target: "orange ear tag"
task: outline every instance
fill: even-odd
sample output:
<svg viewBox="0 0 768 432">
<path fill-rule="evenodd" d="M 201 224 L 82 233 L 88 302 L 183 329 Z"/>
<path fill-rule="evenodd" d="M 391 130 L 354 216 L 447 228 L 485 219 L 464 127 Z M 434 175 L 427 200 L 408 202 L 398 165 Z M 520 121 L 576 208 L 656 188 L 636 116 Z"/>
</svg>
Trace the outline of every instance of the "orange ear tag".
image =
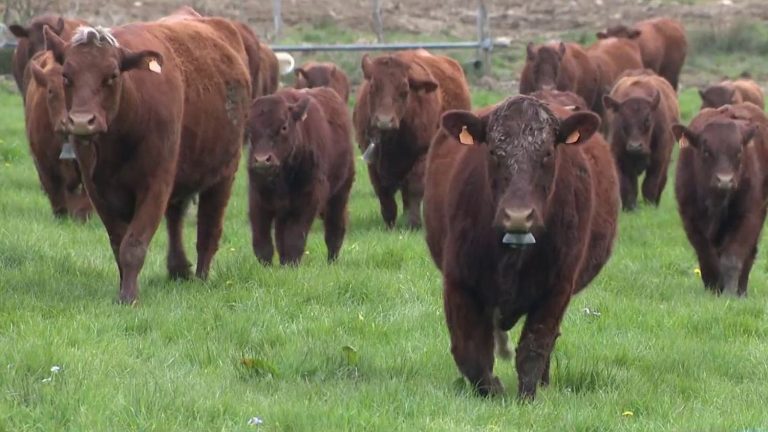
<svg viewBox="0 0 768 432">
<path fill-rule="evenodd" d="M 680 138 L 679 143 L 679 148 L 682 149 L 688 147 L 688 142 L 686 138 L 684 136 Z"/>
<path fill-rule="evenodd" d="M 162 74 L 162 69 L 159 63 L 155 59 L 151 59 L 148 64 L 148 69 L 153 72 L 158 74 Z"/>
<path fill-rule="evenodd" d="M 568 144 L 574 144 L 578 142 L 580 138 L 580 133 L 577 129 L 576 131 L 574 131 L 566 138 L 565 143 Z"/>
<path fill-rule="evenodd" d="M 461 144 L 468 145 L 474 145 L 474 140 L 472 136 L 468 131 L 466 126 L 462 126 L 462 130 L 459 135 L 459 139 Z"/>
</svg>

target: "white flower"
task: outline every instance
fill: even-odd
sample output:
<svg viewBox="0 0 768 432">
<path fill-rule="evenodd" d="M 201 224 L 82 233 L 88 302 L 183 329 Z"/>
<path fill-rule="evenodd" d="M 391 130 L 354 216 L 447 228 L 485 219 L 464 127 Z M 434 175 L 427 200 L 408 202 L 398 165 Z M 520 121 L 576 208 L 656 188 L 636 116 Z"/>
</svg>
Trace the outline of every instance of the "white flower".
<svg viewBox="0 0 768 432">
<path fill-rule="evenodd" d="M 60 372 L 61 368 L 60 366 L 55 365 L 51 367 L 50 371 L 54 374 Z"/>
<path fill-rule="evenodd" d="M 257 426 L 263 424 L 263 420 L 258 417 L 253 417 L 248 420 L 247 424 L 251 426 Z"/>
<path fill-rule="evenodd" d="M 48 383 L 52 381 L 52 378 L 50 377 L 48 378 L 46 378 L 41 381 L 44 383 Z"/>
</svg>

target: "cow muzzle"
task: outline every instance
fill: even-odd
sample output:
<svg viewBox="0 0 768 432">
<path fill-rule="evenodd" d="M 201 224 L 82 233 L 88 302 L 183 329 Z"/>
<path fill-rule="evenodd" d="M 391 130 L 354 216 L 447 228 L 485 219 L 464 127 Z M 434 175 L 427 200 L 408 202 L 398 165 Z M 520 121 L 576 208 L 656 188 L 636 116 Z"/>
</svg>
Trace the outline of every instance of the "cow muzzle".
<svg viewBox="0 0 768 432">
<path fill-rule="evenodd" d="M 399 122 L 396 116 L 392 115 L 376 115 L 373 120 L 373 126 L 379 129 L 384 131 L 398 129 L 399 127 Z"/>
<path fill-rule="evenodd" d="M 725 192 L 730 191 L 734 188 L 735 184 L 734 174 L 716 174 L 714 181 L 714 187 L 719 190 Z"/>
<path fill-rule="evenodd" d="M 275 170 L 279 167 L 279 163 L 276 157 L 270 153 L 265 155 L 254 155 L 249 166 L 252 169 L 259 172 L 267 172 Z"/>
<path fill-rule="evenodd" d="M 89 136 L 106 131 L 105 127 L 101 125 L 95 114 L 91 113 L 80 113 L 72 112 L 68 114 L 67 125 L 68 132 L 73 135 L 80 136 Z"/>
<path fill-rule="evenodd" d="M 535 223 L 536 215 L 534 208 L 526 208 L 524 209 L 504 209 L 503 212 L 501 224 L 505 232 L 502 243 L 514 247 L 521 247 L 537 243 L 531 231 Z"/>
<path fill-rule="evenodd" d="M 629 140 L 626 145 L 626 150 L 628 153 L 635 154 L 642 154 L 643 152 L 643 145 L 642 141 L 638 140 Z"/>
</svg>

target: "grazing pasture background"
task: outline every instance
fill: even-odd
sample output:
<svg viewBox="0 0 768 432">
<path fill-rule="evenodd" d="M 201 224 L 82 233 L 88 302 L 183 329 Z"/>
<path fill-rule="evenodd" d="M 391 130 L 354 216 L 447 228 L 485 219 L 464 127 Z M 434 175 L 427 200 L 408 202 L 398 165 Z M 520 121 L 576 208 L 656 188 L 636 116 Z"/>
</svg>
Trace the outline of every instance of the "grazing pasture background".
<svg viewBox="0 0 768 432">
<path fill-rule="evenodd" d="M 117 272 L 103 227 L 97 218 L 84 225 L 54 219 L 35 173 L 26 143 L 21 99 L 0 82 L 0 431 L 142 430 L 147 431 L 527 430 L 546 431 L 768 431 L 768 255 L 758 253 L 747 299 L 717 298 L 705 292 L 695 271 L 696 261 L 676 213 L 672 188 L 674 168 L 659 209 L 645 207 L 621 216 L 619 237 L 612 259 L 592 286 L 572 300 L 553 359 L 551 385 L 530 405 L 515 401 L 516 375 L 513 363 L 500 361 L 495 369 L 511 396 L 489 400 L 476 398 L 463 383 L 451 357 L 442 309 L 440 276 L 428 256 L 422 232 L 385 231 L 364 165 L 359 163 L 350 208 L 350 228 L 338 263 L 328 267 L 319 223 L 310 236 L 305 260 L 299 269 L 261 268 L 251 251 L 247 216 L 245 171 L 241 168 L 227 214 L 224 235 L 208 282 L 168 282 L 165 267 L 166 238 L 164 226 L 157 232 L 141 276 L 141 305 L 135 309 L 115 305 Z M 759 79 L 767 77 L 768 36 L 764 21 L 739 21 L 732 25 L 698 27 L 688 32 L 694 49 L 684 72 L 681 106 L 686 123 L 699 108 L 695 85 L 748 70 Z M 508 30 L 493 23 L 495 36 L 508 32 L 544 39 L 560 28 L 565 39 L 587 38 L 611 19 L 613 9 L 633 19 L 667 11 L 695 15 L 730 9 L 735 17 L 761 18 L 760 2 L 734 2 L 736 10 L 715 2 L 678 1 L 616 1 L 617 8 L 594 8 L 598 15 L 568 13 L 559 27 L 510 13 Z M 285 40 L 329 43 L 355 41 L 369 37 L 364 27 L 351 25 L 345 14 L 364 2 L 336 9 L 328 2 L 339 18 L 288 19 Z M 521 46 L 495 53 L 494 77 L 473 80 L 474 104 L 479 106 L 495 102 L 516 90 L 515 78 L 525 54 Z M 388 33 L 393 40 L 441 40 L 466 36 L 448 24 L 416 36 L 404 25 Z M 490 10 L 534 11 L 563 2 L 495 2 Z M 334 59 L 356 76 L 360 55 L 311 56 Z M 194 256 L 194 212 L 185 230 L 187 251 Z M 398 15 L 417 21 L 433 15 L 411 13 L 403 1 Z M 450 53 L 469 61 L 471 53 Z M 261 425 L 247 424 L 257 416 Z M 510 332 L 514 342 L 520 330 Z"/>
</svg>

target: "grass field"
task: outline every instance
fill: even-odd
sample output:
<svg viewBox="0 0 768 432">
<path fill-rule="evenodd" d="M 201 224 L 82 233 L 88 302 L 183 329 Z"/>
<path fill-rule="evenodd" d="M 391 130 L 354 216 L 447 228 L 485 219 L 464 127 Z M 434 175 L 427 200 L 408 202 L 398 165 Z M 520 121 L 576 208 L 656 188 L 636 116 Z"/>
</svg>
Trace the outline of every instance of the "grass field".
<svg viewBox="0 0 768 432">
<path fill-rule="evenodd" d="M 360 163 L 351 203 L 351 226 L 338 264 L 328 267 L 319 224 L 310 236 L 306 259 L 299 269 L 262 268 L 251 253 L 246 213 L 246 181 L 241 169 L 227 215 L 224 236 L 208 282 L 171 282 L 165 277 L 165 227 L 156 235 L 141 277 L 141 304 L 137 309 L 115 305 L 117 272 L 104 230 L 97 218 L 84 225 L 53 219 L 26 147 L 20 98 L 0 91 L 0 431 L 340 431 L 344 430 L 457 431 L 768 431 L 768 290 L 765 253 L 758 255 L 748 299 L 717 298 L 705 292 L 695 272 L 696 262 L 680 226 L 671 188 L 666 189 L 660 209 L 642 208 L 634 214 L 621 216 L 620 236 L 612 259 L 594 284 L 571 302 L 554 355 L 551 387 L 540 392 L 534 404 L 517 403 L 514 364 L 500 361 L 496 369 L 510 396 L 489 400 L 475 397 L 460 380 L 452 359 L 442 311 L 440 276 L 429 259 L 422 232 L 385 232 L 364 166 Z M 683 111 L 688 118 L 699 107 L 694 90 L 682 94 Z M 193 219 L 189 217 L 186 241 L 189 253 L 194 251 Z M 489 103 L 500 96 L 478 92 L 476 103 Z M 247 424 L 254 416 L 263 422 L 259 425 Z"/>
</svg>

